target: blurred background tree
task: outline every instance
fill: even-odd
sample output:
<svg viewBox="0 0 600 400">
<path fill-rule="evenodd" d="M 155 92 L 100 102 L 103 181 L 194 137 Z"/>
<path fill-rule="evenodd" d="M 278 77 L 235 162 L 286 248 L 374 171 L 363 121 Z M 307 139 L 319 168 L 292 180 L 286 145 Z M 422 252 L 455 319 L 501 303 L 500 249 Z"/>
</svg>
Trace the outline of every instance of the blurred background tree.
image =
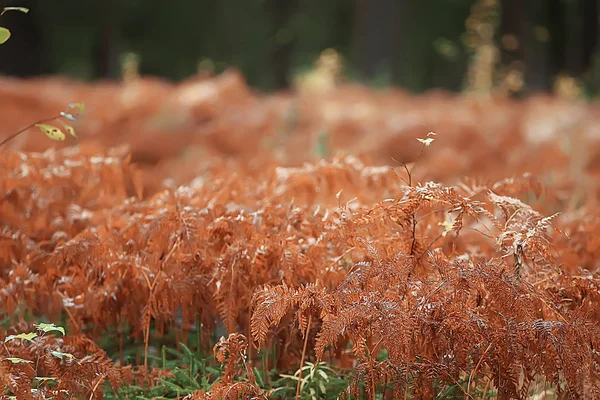
<svg viewBox="0 0 600 400">
<path fill-rule="evenodd" d="M 288 89 L 294 76 L 310 68 L 323 50 L 333 48 L 342 56 L 346 78 L 376 85 L 395 85 L 416 92 L 437 88 L 456 91 L 483 85 L 502 86 L 508 93 L 517 94 L 552 90 L 556 76 L 570 76 L 578 79 L 594 94 L 600 83 L 598 63 L 600 0 L 260 0 L 3 0 L 1 6 L 22 6 L 30 8 L 30 14 L 6 13 L 1 22 L 13 32 L 12 39 L 0 48 L 0 73 L 22 77 L 50 74 L 62 74 L 83 80 L 119 78 L 123 56 L 133 53 L 139 57 L 141 74 L 158 76 L 173 80 L 185 79 L 198 71 L 199 65 L 210 66 L 217 72 L 232 66 L 242 71 L 250 85 L 262 90 Z"/>
</svg>

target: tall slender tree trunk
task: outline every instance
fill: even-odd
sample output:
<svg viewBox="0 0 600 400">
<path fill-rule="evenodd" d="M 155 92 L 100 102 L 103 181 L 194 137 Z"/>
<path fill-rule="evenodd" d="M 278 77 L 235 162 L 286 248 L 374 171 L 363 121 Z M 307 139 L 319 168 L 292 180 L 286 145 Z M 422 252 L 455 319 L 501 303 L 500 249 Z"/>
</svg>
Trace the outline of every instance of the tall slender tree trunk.
<svg viewBox="0 0 600 400">
<path fill-rule="evenodd" d="M 583 69 L 582 73 L 586 72 L 593 66 L 595 53 L 597 53 L 600 43 L 599 39 L 600 31 L 599 29 L 600 25 L 599 17 L 600 19 L 600 0 L 584 0 L 582 14 L 583 22 L 582 40 L 583 54 Z"/>
<path fill-rule="evenodd" d="M 267 0 L 265 5 L 269 16 L 271 31 L 271 37 L 274 38 L 274 43 L 270 54 L 274 80 L 275 89 L 286 89 L 290 87 L 290 78 L 292 63 L 292 57 L 296 42 L 295 34 L 291 30 L 290 23 L 298 8 L 298 0 Z"/>
<path fill-rule="evenodd" d="M 564 45 L 563 60 L 565 72 L 571 76 L 579 76 L 583 73 L 584 67 L 584 36 L 585 24 L 583 12 L 583 5 L 581 1 L 565 2 L 564 7 L 564 20 L 566 28 L 564 31 L 565 36 Z"/>
<path fill-rule="evenodd" d="M 500 23 L 502 64 L 509 65 L 524 61 L 525 24 L 525 9 L 523 0 L 503 0 L 501 4 L 501 21 Z"/>
<path fill-rule="evenodd" d="M 527 16 L 525 26 L 524 46 L 525 76 L 526 87 L 529 92 L 546 92 L 552 87 L 551 66 L 551 61 L 548 42 L 552 38 L 547 36 L 548 31 L 547 2 L 553 0 L 531 0 L 526 3 Z"/>
<path fill-rule="evenodd" d="M 96 74 L 98 78 L 109 79 L 116 79 L 120 76 L 119 43 L 119 18 L 120 14 L 118 8 L 118 0 L 102 0 L 100 21 L 101 27 L 96 49 Z"/>
<path fill-rule="evenodd" d="M 594 6 L 594 10 L 589 13 L 594 14 L 589 18 L 594 18 L 594 33 L 593 35 L 595 39 L 594 44 L 593 50 L 591 51 L 589 65 L 590 63 L 590 77 L 589 81 L 592 88 L 596 91 L 600 90 L 600 0 L 591 0 L 595 3 Z"/>
<path fill-rule="evenodd" d="M 401 67 L 403 54 L 401 42 L 402 38 L 401 32 L 402 26 L 401 16 L 406 7 L 406 0 L 355 0 L 355 16 L 353 41 L 354 65 L 362 79 L 373 80 L 384 68 L 395 76 Z"/>
</svg>

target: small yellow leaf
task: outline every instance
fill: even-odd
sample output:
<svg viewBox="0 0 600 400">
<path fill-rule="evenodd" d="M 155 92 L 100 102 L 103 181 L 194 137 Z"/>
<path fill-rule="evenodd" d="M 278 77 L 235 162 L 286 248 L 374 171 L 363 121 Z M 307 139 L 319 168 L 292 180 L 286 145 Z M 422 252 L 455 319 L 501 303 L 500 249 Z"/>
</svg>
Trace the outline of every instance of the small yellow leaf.
<svg viewBox="0 0 600 400">
<path fill-rule="evenodd" d="M 66 136 L 60 129 L 52 125 L 44 124 L 37 124 L 34 126 L 37 126 L 40 130 L 46 134 L 46 136 L 53 140 L 60 141 L 61 141 L 65 140 Z"/>
<path fill-rule="evenodd" d="M 435 139 L 431 138 L 424 139 L 418 138 L 417 139 L 418 141 L 422 143 L 428 148 Z"/>
<path fill-rule="evenodd" d="M 452 231 L 454 225 L 452 222 L 448 221 L 443 221 L 445 222 L 439 222 L 438 225 L 444 227 L 444 231 L 442 234 L 443 237 L 447 237 L 445 236 L 451 231 Z"/>
<path fill-rule="evenodd" d="M 75 131 L 73 127 L 67 124 L 63 123 L 62 123 L 67 133 L 75 138 L 78 138 Z"/>
<path fill-rule="evenodd" d="M 2 27 L 0 27 L 0 44 L 2 44 L 6 42 L 10 37 L 11 36 L 11 32 L 6 28 Z"/>
</svg>

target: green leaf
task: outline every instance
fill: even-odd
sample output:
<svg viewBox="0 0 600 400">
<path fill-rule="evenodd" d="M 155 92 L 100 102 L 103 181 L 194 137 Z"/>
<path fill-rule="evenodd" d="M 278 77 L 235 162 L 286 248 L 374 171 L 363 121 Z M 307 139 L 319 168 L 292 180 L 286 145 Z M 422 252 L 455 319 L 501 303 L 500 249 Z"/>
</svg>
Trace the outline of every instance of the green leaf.
<svg viewBox="0 0 600 400">
<path fill-rule="evenodd" d="M 5 343 L 12 340 L 17 339 L 21 339 L 30 341 L 34 341 L 32 340 L 39 335 L 35 332 L 31 332 L 29 333 L 23 333 L 16 335 L 10 335 L 6 337 L 4 341 Z"/>
<path fill-rule="evenodd" d="M 3 14 L 7 11 L 19 11 L 24 13 L 28 13 L 29 11 L 29 9 L 24 7 L 4 7 L 3 11 L 0 14 L 1 15 Z"/>
<path fill-rule="evenodd" d="M 422 143 L 427 147 L 428 147 L 432 144 L 431 143 L 436 139 L 428 137 L 430 138 L 423 139 L 421 138 L 417 138 L 418 141 Z"/>
<path fill-rule="evenodd" d="M 321 392 L 321 393 L 326 394 L 326 388 L 323 382 L 319 382 L 318 385 Z"/>
<path fill-rule="evenodd" d="M 0 27 L 0 44 L 2 44 L 6 42 L 10 37 L 11 35 L 10 31 L 6 28 L 2 27 Z"/>
<path fill-rule="evenodd" d="M 40 130 L 46 134 L 46 136 L 53 140 L 60 141 L 61 141 L 65 140 L 66 136 L 60 129 L 52 125 L 46 124 L 36 124 L 35 126 L 39 128 Z"/>
<path fill-rule="evenodd" d="M 7 360 L 14 364 L 23 363 L 33 363 L 33 361 L 23 359 L 15 357 L 8 357 L 4 359 Z"/>
<path fill-rule="evenodd" d="M 69 353 L 65 353 L 57 351 L 50 351 L 51 354 L 56 357 L 60 359 L 63 359 L 63 357 L 71 358 L 75 358 L 74 357 L 73 355 Z"/>
<path fill-rule="evenodd" d="M 81 102 L 77 102 L 79 103 L 71 103 L 66 106 L 70 109 L 72 108 L 76 108 L 80 111 L 78 112 L 83 112 L 84 110 L 84 104 Z"/>
<path fill-rule="evenodd" d="M 65 329 L 52 323 L 48 324 L 49 323 L 38 323 L 40 324 L 35 324 L 35 327 L 40 330 L 46 333 L 50 332 L 55 331 L 61 332 L 64 336 L 65 334 Z"/>
<path fill-rule="evenodd" d="M 264 380 L 261 371 L 259 371 L 256 367 L 252 368 L 256 378 L 257 383 L 259 387 L 264 388 Z"/>
</svg>

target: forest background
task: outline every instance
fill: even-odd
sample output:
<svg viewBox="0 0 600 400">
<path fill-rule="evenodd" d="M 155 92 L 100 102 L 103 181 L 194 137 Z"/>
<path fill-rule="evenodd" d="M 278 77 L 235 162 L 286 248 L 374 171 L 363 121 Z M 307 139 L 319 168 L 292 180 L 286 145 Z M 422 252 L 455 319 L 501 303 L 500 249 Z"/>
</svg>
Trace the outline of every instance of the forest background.
<svg viewBox="0 0 600 400">
<path fill-rule="evenodd" d="M 323 50 L 332 48 L 342 57 L 344 77 L 379 86 L 395 85 L 416 93 L 436 88 L 459 92 L 466 87 L 474 59 L 494 67 L 493 81 L 510 80 L 511 95 L 553 90 L 557 77 L 568 76 L 578 79 L 590 96 L 596 93 L 600 80 L 598 61 L 600 1 L 594 0 L 493 0 L 487 1 L 461 0 L 284 0 L 193 0 L 105 0 L 89 1 L 67 0 L 12 0 L 0 2 L 2 6 L 21 6 L 30 8 L 29 14 L 9 13 L 3 16 L 3 24 L 13 32 L 13 38 L 0 48 L 0 73 L 23 77 L 54 74 L 63 74 L 83 80 L 118 78 L 123 60 L 134 54 L 140 64 L 140 73 L 175 80 L 188 78 L 201 68 L 219 72 L 229 67 L 238 68 L 251 86 L 266 91 L 289 88 L 295 75 L 311 67 Z"/>
</svg>

